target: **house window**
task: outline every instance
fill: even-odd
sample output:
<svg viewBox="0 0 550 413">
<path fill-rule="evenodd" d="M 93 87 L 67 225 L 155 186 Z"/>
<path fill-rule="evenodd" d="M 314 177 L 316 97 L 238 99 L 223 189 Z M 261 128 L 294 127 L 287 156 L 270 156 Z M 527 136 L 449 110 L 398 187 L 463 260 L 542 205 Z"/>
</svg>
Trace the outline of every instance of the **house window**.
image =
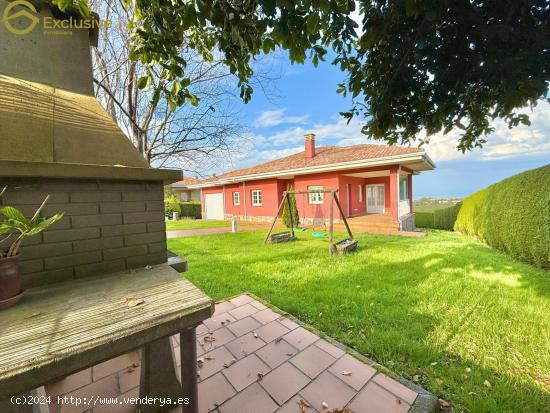
<svg viewBox="0 0 550 413">
<path fill-rule="evenodd" d="M 251 191 L 252 197 L 252 205 L 255 206 L 261 206 L 262 204 L 262 191 L 260 190 L 253 190 Z"/>
<path fill-rule="evenodd" d="M 324 198 L 324 193 L 320 192 L 315 192 L 313 193 L 309 193 L 309 204 L 323 204 Z M 312 191 L 315 190 L 323 190 L 323 186 L 308 186 L 308 190 Z"/>
<path fill-rule="evenodd" d="M 240 205 L 240 193 L 238 192 L 233 192 L 233 205 L 237 206 Z"/>
<path fill-rule="evenodd" d="M 408 181 L 407 176 L 400 176 L 399 179 L 399 186 L 400 200 L 408 200 Z"/>
<path fill-rule="evenodd" d="M 359 202 L 363 202 L 363 188 L 361 184 L 359 184 L 358 187 L 358 200 Z"/>
</svg>

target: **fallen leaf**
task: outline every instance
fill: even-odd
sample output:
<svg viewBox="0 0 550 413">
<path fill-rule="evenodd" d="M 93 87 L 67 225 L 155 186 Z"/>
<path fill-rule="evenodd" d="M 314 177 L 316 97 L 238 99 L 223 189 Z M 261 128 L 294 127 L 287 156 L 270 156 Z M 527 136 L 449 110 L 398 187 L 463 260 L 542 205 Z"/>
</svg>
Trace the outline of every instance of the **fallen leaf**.
<svg viewBox="0 0 550 413">
<path fill-rule="evenodd" d="M 443 399 L 440 398 L 438 399 L 440 406 L 445 407 L 450 407 L 450 403 Z"/>
<path fill-rule="evenodd" d="M 345 376 L 350 376 L 353 374 L 349 371 L 342 371 L 341 374 Z"/>
<path fill-rule="evenodd" d="M 420 376 L 418 375 L 414 375 L 412 379 L 414 382 L 419 382 L 420 380 Z"/>
<path fill-rule="evenodd" d="M 430 366 L 435 366 L 439 363 L 437 362 L 434 362 L 430 363 Z"/>
<path fill-rule="evenodd" d="M 142 299 L 141 299 L 130 297 L 131 298 L 126 298 L 126 303 L 128 307 L 134 307 L 143 304 L 145 301 Z"/>
<path fill-rule="evenodd" d="M 275 339 L 275 343 L 280 343 L 278 342 L 282 341 L 282 337 L 279 337 Z"/>
<path fill-rule="evenodd" d="M 437 384 L 441 386 L 442 384 L 443 386 L 444 381 L 442 379 L 438 378 L 435 379 L 435 380 Z"/>
<path fill-rule="evenodd" d="M 258 381 L 261 381 L 262 380 L 264 376 L 263 373 L 259 372 L 257 373 Z"/>
<path fill-rule="evenodd" d="M 147 271 L 148 271 L 153 269 L 154 268 L 150 265 L 148 265 L 143 268 Z"/>
<path fill-rule="evenodd" d="M 254 338 L 256 338 L 257 340 L 258 336 L 258 335 L 254 330 L 253 334 Z"/>
<path fill-rule="evenodd" d="M 469 373 L 473 370 L 471 368 L 467 367 L 465 370 L 466 373 Z"/>
<path fill-rule="evenodd" d="M 483 383 L 487 388 L 491 388 L 492 387 L 491 383 L 487 380 L 486 379 Z"/>
<path fill-rule="evenodd" d="M 323 401 L 321 404 L 323 409 L 328 409 L 328 405 L 327 403 Z"/>
</svg>

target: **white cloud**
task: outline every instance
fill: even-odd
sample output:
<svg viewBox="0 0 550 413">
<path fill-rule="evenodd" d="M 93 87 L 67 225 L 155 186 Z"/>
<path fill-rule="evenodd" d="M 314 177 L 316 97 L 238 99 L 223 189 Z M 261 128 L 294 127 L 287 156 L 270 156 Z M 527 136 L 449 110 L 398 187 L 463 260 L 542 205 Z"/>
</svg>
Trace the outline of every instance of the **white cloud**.
<svg viewBox="0 0 550 413">
<path fill-rule="evenodd" d="M 524 155 L 538 155 L 550 152 L 550 103 L 541 103 L 532 111 L 526 110 L 522 112 L 529 114 L 531 121 L 531 126 L 520 126 L 510 129 L 504 121 L 496 120 L 493 125 L 495 131 L 486 138 L 487 142 L 482 149 L 476 149 L 463 155 L 456 148 L 461 132 L 455 129 L 447 135 L 440 133 L 430 137 L 430 143 L 424 147 L 434 161 L 441 161 L 465 159 L 477 159 L 490 160 L 508 158 Z"/>
<path fill-rule="evenodd" d="M 256 127 L 267 127 L 274 126 L 282 124 L 295 124 L 304 123 L 308 121 L 310 115 L 294 116 L 285 116 L 286 109 L 276 109 L 278 110 L 263 111 L 254 123 Z"/>
</svg>

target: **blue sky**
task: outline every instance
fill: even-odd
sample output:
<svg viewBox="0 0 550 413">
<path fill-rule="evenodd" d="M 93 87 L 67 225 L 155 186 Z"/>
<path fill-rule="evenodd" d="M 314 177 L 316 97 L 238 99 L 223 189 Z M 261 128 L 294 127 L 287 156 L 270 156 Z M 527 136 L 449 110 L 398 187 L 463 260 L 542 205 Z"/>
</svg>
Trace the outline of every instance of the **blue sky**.
<svg viewBox="0 0 550 413">
<path fill-rule="evenodd" d="M 361 132 L 360 118 L 347 125 L 338 113 L 350 108 L 350 101 L 335 93 L 338 82 L 344 79 L 342 73 L 328 62 L 322 63 L 315 69 L 311 64 L 291 65 L 281 54 L 263 61 L 260 69 L 268 71 L 278 78 L 272 82 L 276 93 L 265 94 L 257 89 L 250 104 L 241 104 L 239 111 L 248 130 L 248 138 L 237 155 L 219 171 L 253 165 L 294 153 L 303 149 L 303 133 L 312 132 L 317 135 L 317 145 L 349 145 L 370 142 Z M 432 137 L 430 145 L 425 148 L 437 165 L 435 170 L 415 177 L 414 198 L 425 196 L 465 196 L 516 173 L 550 163 L 550 105 L 542 102 L 532 112 L 528 110 L 532 121 L 531 127 L 521 127 L 509 130 L 503 122 L 497 121 L 494 126 L 496 130 L 488 139 L 486 147 L 464 155 L 455 150 L 458 132 Z"/>
</svg>

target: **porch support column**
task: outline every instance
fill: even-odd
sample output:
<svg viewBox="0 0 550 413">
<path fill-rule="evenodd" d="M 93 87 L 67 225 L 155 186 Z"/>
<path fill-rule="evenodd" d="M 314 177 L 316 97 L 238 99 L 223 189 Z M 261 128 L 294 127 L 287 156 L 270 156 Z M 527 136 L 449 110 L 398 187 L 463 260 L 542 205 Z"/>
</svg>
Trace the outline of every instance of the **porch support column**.
<svg viewBox="0 0 550 413">
<path fill-rule="evenodd" d="M 394 167 L 390 169 L 389 189 L 390 195 L 390 208 L 391 216 L 393 221 L 398 221 L 398 206 L 399 202 L 398 173 L 398 169 Z"/>
<path fill-rule="evenodd" d="M 412 186 L 412 175 L 413 177 L 412 171 L 411 173 L 407 175 L 407 182 L 408 196 L 410 207 L 410 213 L 413 213 L 413 205 Z"/>
</svg>

